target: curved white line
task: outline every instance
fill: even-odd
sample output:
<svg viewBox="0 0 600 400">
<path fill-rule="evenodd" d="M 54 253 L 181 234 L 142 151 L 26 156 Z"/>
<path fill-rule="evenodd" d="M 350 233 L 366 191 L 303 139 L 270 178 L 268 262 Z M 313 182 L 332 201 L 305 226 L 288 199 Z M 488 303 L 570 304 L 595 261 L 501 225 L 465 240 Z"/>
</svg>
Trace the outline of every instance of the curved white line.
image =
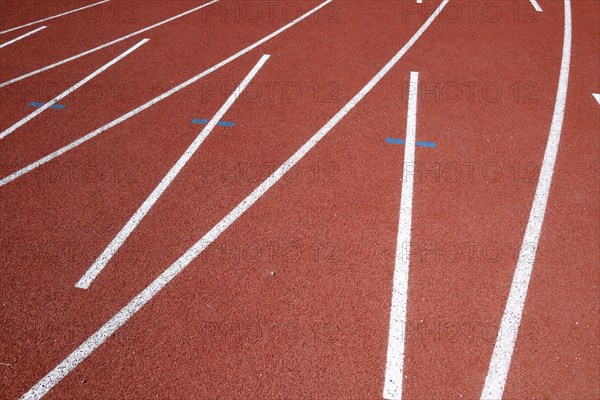
<svg viewBox="0 0 600 400">
<path fill-rule="evenodd" d="M 0 48 L 2 48 L 18 41 L 38 32 L 42 30 L 47 28 L 47 26 L 41 26 L 41 27 L 17 37 L 9 41 L 2 44 L 0 44 Z"/>
<path fill-rule="evenodd" d="M 570 0 L 564 0 L 564 34 L 563 51 L 555 106 L 542 166 L 533 202 L 506 305 L 481 396 L 481 400 L 497 400 L 502 398 L 517 337 L 539 241 L 556 161 L 564 117 L 566 103 L 571 55 L 572 24 Z"/>
<path fill-rule="evenodd" d="M 95 3 L 76 9 L 56 15 L 28 23 L 15 27 L 2 31 L 0 31 L 0 34 L 3 34 L 39 23 L 57 18 L 89 8 L 111 1 L 109 0 L 104 0 L 99 2 Z"/>
<path fill-rule="evenodd" d="M 145 43 L 149 41 L 149 39 L 143 39 L 135 45 L 130 48 L 83 79 L 34 111 L 15 123 L 4 131 L 0 132 L 0 139 L 3 139 L 19 128 L 24 125 L 61 100 L 66 97 L 109 68 L 127 56 Z"/>
<path fill-rule="evenodd" d="M 180 84 L 129 112 L 80 138 L 46 156 L 0 180 L 0 187 L 1 187 L 27 173 L 73 149 L 139 113 L 163 100 L 231 62 L 249 52 L 278 35 L 313 14 L 333 1 L 334 0 L 327 0 L 279 29 L 210 68 Z"/>
<path fill-rule="evenodd" d="M 220 0 L 213 0 L 209 2 L 189 10 L 147 27 L 104 44 L 78 54 L 31 72 L 2 83 L 0 84 L 0 88 L 4 87 L 19 81 L 64 64 L 103 49 L 140 34 L 165 24 L 206 7 Z"/>
</svg>

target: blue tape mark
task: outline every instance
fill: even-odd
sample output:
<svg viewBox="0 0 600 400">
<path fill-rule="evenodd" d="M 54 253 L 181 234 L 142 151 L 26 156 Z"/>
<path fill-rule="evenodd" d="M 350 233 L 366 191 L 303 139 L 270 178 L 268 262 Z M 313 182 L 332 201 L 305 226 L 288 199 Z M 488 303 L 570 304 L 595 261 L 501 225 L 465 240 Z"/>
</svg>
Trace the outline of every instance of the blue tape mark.
<svg viewBox="0 0 600 400">
<path fill-rule="evenodd" d="M 416 145 L 420 147 L 426 147 L 435 148 L 436 144 L 433 142 L 416 141 Z M 398 144 L 402 145 L 405 144 L 405 140 L 403 139 L 386 138 L 386 142 L 392 144 Z"/>
<path fill-rule="evenodd" d="M 405 144 L 405 141 L 402 139 L 386 138 L 386 142 L 392 144 L 401 144 L 399 145 Z"/>
<path fill-rule="evenodd" d="M 233 122 L 231 122 L 221 121 L 217 123 L 218 126 L 231 127 L 232 127 L 236 124 Z M 193 119 L 192 121 L 193 123 L 198 124 L 207 125 L 209 122 L 209 120 L 203 119 Z"/>
<path fill-rule="evenodd" d="M 437 145 L 433 142 L 416 141 L 416 145 L 422 147 L 426 147 L 435 148 L 436 146 Z"/>
<path fill-rule="evenodd" d="M 29 105 L 28 106 L 40 108 L 38 107 L 42 107 L 45 103 L 39 102 L 31 102 L 27 104 Z M 59 109 L 63 110 L 62 109 L 66 108 L 66 106 L 61 104 L 54 104 L 49 108 Z"/>
</svg>

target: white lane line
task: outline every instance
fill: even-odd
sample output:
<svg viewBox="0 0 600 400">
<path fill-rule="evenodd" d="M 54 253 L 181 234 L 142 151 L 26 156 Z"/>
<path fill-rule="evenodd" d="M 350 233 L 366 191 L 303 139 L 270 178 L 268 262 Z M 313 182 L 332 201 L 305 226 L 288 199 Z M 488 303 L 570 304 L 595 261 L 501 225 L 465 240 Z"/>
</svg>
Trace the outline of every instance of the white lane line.
<svg viewBox="0 0 600 400">
<path fill-rule="evenodd" d="M 0 43 L 0 48 L 2 48 L 18 41 L 25 38 L 42 30 L 47 28 L 47 26 L 42 26 L 34 30 L 24 34 L 9 41 L 5 43 L 1 44 Z"/>
<path fill-rule="evenodd" d="M 95 279 L 141 221 L 191 158 L 221 119 L 245 89 L 250 82 L 268 59 L 270 55 L 263 55 L 259 61 L 244 79 L 183 154 L 126 224 L 119 232 L 113 240 L 76 284 L 75 286 L 82 289 L 87 289 Z"/>
<path fill-rule="evenodd" d="M 146 43 L 150 39 L 144 39 L 129 49 L 95 71 L 80 81 L 51 100 L 5 130 L 0 133 L 0 139 L 4 138 L 20 127 L 24 125 L 43 112 L 88 82 L 107 69 L 121 60 L 141 46 Z"/>
<path fill-rule="evenodd" d="M 537 12 L 541 12 L 543 11 L 539 4 L 538 4 L 536 0 L 530 0 L 531 3 L 534 8 Z"/>
<path fill-rule="evenodd" d="M 94 7 L 99 5 L 111 1 L 109 0 L 104 0 L 99 2 L 95 3 L 76 9 L 56 15 L 28 23 L 15 27 L 2 31 L 0 31 L 0 34 L 3 34 L 26 27 L 57 18 L 89 8 Z"/>
<path fill-rule="evenodd" d="M 0 180 L 0 187 L 35 169 L 57 157 L 75 148 L 98 135 L 123 122 L 135 115 L 165 99 L 175 93 L 190 85 L 254 49 L 293 26 L 314 13 L 323 7 L 329 4 L 332 0 L 327 0 L 321 4 L 274 32 L 219 63 L 164 93 L 142 105 L 107 124 L 65 146 L 6 177 Z"/>
<path fill-rule="evenodd" d="M 593 96 L 600 105 L 600 94 L 593 94 Z"/>
<path fill-rule="evenodd" d="M 481 397 L 482 400 L 494 400 L 502 398 L 517 337 L 539 241 L 553 175 L 559 145 L 565 110 L 570 67 L 572 28 L 570 0 L 564 0 L 564 35 L 563 50 L 556 101 L 553 116 L 539 178 L 531 210 L 506 305 L 499 329 Z"/>
<path fill-rule="evenodd" d="M 140 34 L 165 24 L 213 4 L 220 0 L 213 0 L 209 2 L 177 15 L 160 22 L 137 31 L 86 51 L 65 59 L 31 72 L 15 78 L 0 84 L 0 88 L 4 87 L 19 81 L 56 67 L 90 54 Z"/>
<path fill-rule="evenodd" d="M 410 248 L 412 215 L 413 181 L 413 171 L 415 159 L 416 129 L 416 123 L 418 88 L 418 72 L 411 72 L 410 79 L 405 149 L 399 220 L 397 239 L 390 318 L 388 345 L 383 398 L 390 400 L 398 400 L 402 398 L 403 371 L 403 365 L 405 349 L 405 327 L 407 311 L 409 268 L 410 257 L 404 250 Z"/>
<path fill-rule="evenodd" d="M 173 279 L 180 273 L 203 251 L 275 184 L 297 163 L 342 119 L 363 99 L 413 45 L 439 14 L 449 0 L 444 0 L 434 13 L 393 58 L 333 117 L 272 174 L 267 178 L 229 213 L 176 261 L 108 321 L 22 396 L 22 399 L 39 399 L 57 384 L 80 363 L 84 360 L 149 301 L 155 296 Z"/>
</svg>

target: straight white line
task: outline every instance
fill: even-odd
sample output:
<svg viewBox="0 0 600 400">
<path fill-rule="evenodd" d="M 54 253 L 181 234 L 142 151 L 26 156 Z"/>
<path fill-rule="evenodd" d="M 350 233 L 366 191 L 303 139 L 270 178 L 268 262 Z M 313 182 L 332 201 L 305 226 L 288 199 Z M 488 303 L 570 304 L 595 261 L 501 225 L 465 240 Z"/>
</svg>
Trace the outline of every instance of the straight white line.
<svg viewBox="0 0 600 400">
<path fill-rule="evenodd" d="M 570 67 L 572 28 L 570 0 L 564 0 L 564 35 L 563 50 L 556 101 L 553 116 L 539 178 L 530 214 L 519 255 L 510 290 L 481 396 L 481 400 L 492 400 L 501 399 L 503 394 L 517 337 L 539 241 L 556 161 L 565 111 Z"/>
<path fill-rule="evenodd" d="M 47 28 L 47 26 L 42 26 L 34 30 L 24 34 L 9 41 L 5 43 L 1 44 L 0 43 L 0 48 L 2 48 L 16 42 L 29 36 L 42 30 Z"/>
<path fill-rule="evenodd" d="M 244 79 L 183 154 L 130 219 L 82 277 L 75 286 L 82 289 L 87 289 L 104 268 L 114 255 L 172 182 L 198 149 L 224 115 L 234 103 L 267 60 L 270 55 L 263 55 L 259 61 Z"/>
<path fill-rule="evenodd" d="M 135 45 L 86 77 L 45 104 L 34 111 L 2 132 L 0 132 L 0 139 L 4 138 L 55 104 L 103 72 L 107 69 L 121 60 L 148 41 L 150 39 L 143 39 Z"/>
<path fill-rule="evenodd" d="M 219 63 L 164 93 L 142 105 L 107 124 L 84 136 L 29 165 L 0 180 L 0 187 L 35 169 L 57 157 L 75 148 L 98 135 L 123 122 L 135 115 L 165 99 L 175 93 L 190 85 L 254 49 L 259 46 L 288 29 L 330 3 L 333 0 L 327 0 L 321 4 L 274 32 Z"/>
<path fill-rule="evenodd" d="M 537 2 L 536 0 L 530 0 L 530 1 L 534 8 L 537 12 L 542 12 L 542 8 L 540 6 Z"/>
<path fill-rule="evenodd" d="M 19 81 L 56 67 L 90 54 L 140 34 L 172 21 L 199 10 L 219 1 L 220 0 L 213 0 L 209 2 L 182 13 L 160 22 L 137 31 L 86 51 L 39 69 L 15 78 L 0 84 L 0 88 L 4 87 Z"/>
<path fill-rule="evenodd" d="M 0 34 L 4 34 L 16 30 L 39 23 L 57 18 L 66 15 L 73 13 L 108 2 L 109 0 L 104 0 L 99 2 L 95 3 L 76 9 L 56 15 L 28 23 L 2 31 L 1 30 Z"/>
<path fill-rule="evenodd" d="M 600 94 L 593 94 L 593 96 L 600 105 Z"/>
<path fill-rule="evenodd" d="M 59 382 L 80 363 L 85 359 L 148 302 L 162 290 L 165 286 L 188 266 L 192 261 L 242 215 L 298 162 L 349 112 L 357 105 L 389 71 L 412 46 L 438 15 L 449 0 L 444 0 L 435 12 L 413 36 L 409 41 L 346 105 L 270 176 L 265 180 L 216 225 L 159 276 L 106 323 L 29 390 L 21 399 L 39 399 Z"/>
<path fill-rule="evenodd" d="M 405 349 L 404 339 L 407 310 L 409 269 L 410 256 L 405 250 L 410 248 L 411 235 L 414 164 L 415 160 L 416 128 L 417 100 L 418 94 L 418 72 L 411 72 L 410 79 L 405 148 L 400 207 L 392 294 L 385 380 L 383 394 L 383 399 L 394 400 L 402 399 L 403 373 L 403 365 Z"/>
</svg>

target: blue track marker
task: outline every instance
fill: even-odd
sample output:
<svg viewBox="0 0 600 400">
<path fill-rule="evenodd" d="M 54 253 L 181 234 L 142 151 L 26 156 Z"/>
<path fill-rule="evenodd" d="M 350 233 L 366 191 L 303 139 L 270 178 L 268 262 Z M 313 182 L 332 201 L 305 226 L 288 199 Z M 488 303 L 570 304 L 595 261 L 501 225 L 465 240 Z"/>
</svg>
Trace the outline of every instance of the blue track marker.
<svg viewBox="0 0 600 400">
<path fill-rule="evenodd" d="M 420 147 L 426 147 L 435 148 L 436 144 L 433 142 L 428 142 L 418 141 L 417 140 L 416 145 Z M 386 138 L 386 142 L 392 144 L 398 144 L 402 145 L 406 143 L 404 139 Z"/>
<path fill-rule="evenodd" d="M 233 122 L 231 122 L 221 121 L 217 123 L 218 126 L 231 127 L 232 127 L 236 124 Z M 196 124 L 200 124 L 204 125 L 208 124 L 209 120 L 203 119 L 193 119 L 192 122 Z"/>
<path fill-rule="evenodd" d="M 31 102 L 26 105 L 33 107 L 37 107 L 37 108 L 41 107 L 46 103 L 38 102 Z M 55 104 L 50 107 L 51 108 L 58 109 L 62 109 L 66 108 L 66 106 L 61 104 Z"/>
</svg>

